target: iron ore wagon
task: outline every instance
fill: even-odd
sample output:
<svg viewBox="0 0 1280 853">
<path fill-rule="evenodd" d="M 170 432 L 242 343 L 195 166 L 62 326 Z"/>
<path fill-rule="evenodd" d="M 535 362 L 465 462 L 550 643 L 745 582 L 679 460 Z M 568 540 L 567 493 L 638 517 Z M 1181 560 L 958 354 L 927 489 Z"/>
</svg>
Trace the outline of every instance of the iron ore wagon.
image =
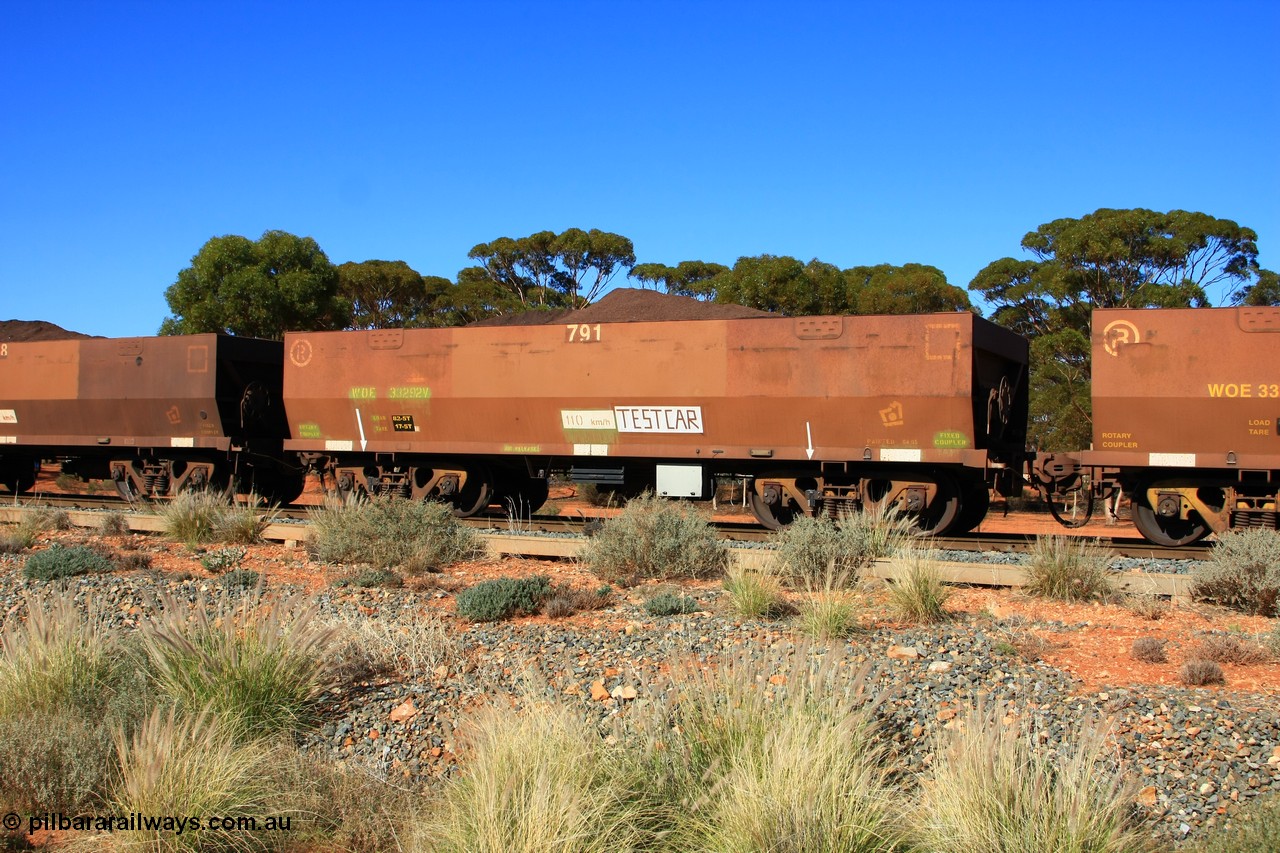
<svg viewBox="0 0 1280 853">
<path fill-rule="evenodd" d="M 31 489 L 40 460 L 61 459 L 65 471 L 87 478 L 112 480 L 124 496 L 168 497 L 186 489 L 210 487 L 254 492 L 272 501 L 291 501 L 302 491 L 305 470 L 285 459 L 281 450 L 286 428 L 281 391 L 283 350 L 279 342 L 205 334 L 192 336 L 62 340 L 3 344 L 0 353 L 0 477 L 10 492 Z"/>
<path fill-rule="evenodd" d="M 447 499 L 463 517 L 503 499 L 535 508 L 547 498 L 547 476 L 557 473 L 627 495 L 650 489 L 663 496 L 710 498 L 715 478 L 742 477 L 759 521 L 775 528 L 799 514 L 837 513 L 864 504 L 892 503 L 913 514 L 922 528 L 941 532 L 971 529 L 986 513 L 989 487 L 1011 488 L 1024 452 L 1027 399 L 1027 344 L 1023 338 L 967 312 L 908 316 L 842 316 L 585 323 L 286 334 L 284 388 L 290 436 L 284 445 L 344 492 Z"/>
</svg>

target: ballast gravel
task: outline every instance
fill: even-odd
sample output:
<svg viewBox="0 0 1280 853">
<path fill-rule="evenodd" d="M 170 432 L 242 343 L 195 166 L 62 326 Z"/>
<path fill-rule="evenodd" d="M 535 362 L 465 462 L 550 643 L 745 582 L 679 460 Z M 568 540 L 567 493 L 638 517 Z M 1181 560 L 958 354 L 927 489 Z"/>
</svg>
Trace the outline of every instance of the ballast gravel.
<svg viewBox="0 0 1280 853">
<path fill-rule="evenodd" d="M 1046 750 L 1072 745 L 1083 722 L 1100 719 L 1111 728 L 1109 762 L 1137 781 L 1139 806 L 1154 836 L 1167 844 L 1192 839 L 1258 795 L 1280 791 L 1280 705 L 1276 697 L 1156 686 L 1084 693 L 1067 673 L 1009 652 L 1007 626 L 991 618 L 967 617 L 933 627 L 878 627 L 830 645 L 809 644 L 784 621 L 741 620 L 730 617 L 718 589 L 697 594 L 703 611 L 683 616 L 653 617 L 636 601 L 619 600 L 608 609 L 583 618 L 473 624 L 441 611 L 451 653 L 423 670 L 370 677 L 323 696 L 320 726 L 305 736 L 309 747 L 336 760 L 356 763 L 401 785 L 420 787 L 458 773 L 457 736 L 469 713 L 486 704 L 520 705 L 533 691 L 574 703 L 604 723 L 646 705 L 667 683 L 664 674 L 675 661 L 696 660 L 705 666 L 730 661 L 767 668 L 795 655 L 839 657 L 841 663 L 830 670 L 849 680 L 860 678 L 893 758 L 906 773 L 928 772 L 937 733 L 961 723 L 976 705 L 1031 722 Z M 157 596 L 163 593 L 180 606 L 195 606 L 217 588 L 209 579 L 178 580 L 151 573 L 87 576 L 49 584 L 24 580 L 13 561 L 0 564 L 0 626 L 22 618 L 30 594 L 65 595 L 82 605 L 91 599 L 112 623 L 128 630 L 155 616 Z M 337 618 L 379 620 L 391 627 L 419 624 L 423 611 L 449 594 L 438 591 L 342 588 L 316 594 L 321 613 Z"/>
</svg>

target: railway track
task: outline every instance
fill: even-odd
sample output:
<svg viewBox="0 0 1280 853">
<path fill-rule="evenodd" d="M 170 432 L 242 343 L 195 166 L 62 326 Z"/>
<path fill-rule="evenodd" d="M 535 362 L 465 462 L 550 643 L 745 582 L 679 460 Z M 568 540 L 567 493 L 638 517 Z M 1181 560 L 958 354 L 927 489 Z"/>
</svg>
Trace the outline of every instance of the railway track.
<svg viewBox="0 0 1280 853">
<path fill-rule="evenodd" d="M 492 553 L 548 559 L 572 559 L 578 556 L 584 541 L 584 527 L 597 519 L 556 516 L 534 517 L 517 522 L 498 516 L 463 520 L 485 538 Z M 1023 586 L 1027 580 L 1020 566 L 956 561 L 939 563 L 944 580 L 953 583 L 986 586 Z M 71 524 L 86 529 L 100 526 L 104 509 L 130 508 L 124 501 L 93 501 L 94 508 L 88 509 L 84 498 L 63 498 L 56 502 L 42 501 L 40 505 L 0 507 L 0 522 L 18 523 L 26 514 L 53 506 L 66 510 Z M 1117 578 L 1121 590 L 1187 598 L 1191 580 L 1188 574 L 1133 571 L 1118 573 Z M 939 549 L 1006 552 L 1026 550 L 1035 536 L 1009 533 L 993 533 L 934 539 L 932 544 Z M 303 519 L 306 510 L 294 508 L 273 512 L 275 519 L 265 526 L 262 535 L 265 540 L 284 543 L 285 547 L 296 547 L 307 539 L 311 530 Z M 1144 558 L 1165 557 L 1169 551 L 1174 559 L 1195 559 L 1203 557 L 1208 547 L 1163 549 L 1138 540 L 1115 537 L 1108 543 L 1118 555 Z M 735 560 L 750 568 L 762 568 L 769 564 L 773 551 L 745 541 L 741 547 L 731 547 Z M 133 532 L 162 533 L 165 525 L 159 515 L 130 509 L 124 516 Z M 746 525 L 729 523 L 719 526 L 725 538 L 746 534 L 745 538 L 765 540 L 774 533 L 744 529 Z M 895 579 L 897 570 L 890 561 L 876 561 L 868 570 L 869 576 Z"/>
<path fill-rule="evenodd" d="M 576 535 L 590 534 L 592 526 L 602 523 L 606 516 L 576 515 L 538 515 L 516 519 L 500 513 L 490 513 L 459 520 L 463 524 L 482 531 L 494 531 L 498 533 Z M 1200 560 L 1206 558 L 1214 545 L 1210 540 L 1176 548 L 1156 545 L 1135 536 L 1117 535 L 1098 539 L 1118 556 L 1146 559 Z M 956 536 L 931 537 L 933 547 L 945 550 L 986 552 L 990 551 L 1019 553 L 1028 551 L 1037 537 L 1033 534 L 989 532 L 977 532 Z M 48 507 L 70 510 L 115 510 L 144 516 L 146 504 L 130 503 L 116 495 L 57 495 L 39 496 L 23 506 Z M 768 543 L 778 534 L 751 522 L 718 520 L 714 525 L 720 537 L 729 541 L 749 543 Z M 304 523 L 311 508 L 304 506 L 289 506 L 269 511 L 272 517 L 284 522 Z"/>
</svg>

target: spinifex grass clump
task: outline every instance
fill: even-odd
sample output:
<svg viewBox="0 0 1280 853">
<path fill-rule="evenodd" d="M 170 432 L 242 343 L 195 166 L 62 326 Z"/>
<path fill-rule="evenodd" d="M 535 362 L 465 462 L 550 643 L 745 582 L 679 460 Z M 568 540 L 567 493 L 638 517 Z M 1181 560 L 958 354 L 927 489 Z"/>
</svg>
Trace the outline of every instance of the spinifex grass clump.
<svg viewBox="0 0 1280 853">
<path fill-rule="evenodd" d="M 976 852 L 981 853 L 1024 853 L 1028 851 L 1141 851 L 1147 849 L 1144 833 L 1131 823 L 1134 787 L 1105 765 L 1105 731 L 1086 726 L 1074 737 L 1065 738 L 1055 754 L 1037 746 L 1036 732 L 1026 723 L 1006 724 L 1002 713 L 974 710 L 961 728 L 939 734 L 931 782 L 925 786 L 921 814 L 923 850 Z"/>
<path fill-rule="evenodd" d="M 266 850 L 283 846 L 290 833 L 266 829 L 266 817 L 294 817 L 291 800 L 298 795 L 278 785 L 282 750 L 264 741 L 244 742 L 241 732 L 225 724 L 225 717 L 206 709 L 190 714 L 179 714 L 171 707 L 167 713 L 157 709 L 131 737 L 119 732 L 114 740 L 122 772 L 111 799 L 114 813 L 173 818 L 173 825 L 119 832 L 120 837 L 137 849 L 164 851 L 235 851 Z M 229 817 L 252 816 L 264 826 L 254 831 L 193 825 L 191 817 L 207 821 L 210 816 Z M 183 821 L 180 833 L 176 821 Z"/>
<path fill-rule="evenodd" d="M 441 503 L 388 498 L 366 501 L 331 502 L 309 514 L 313 531 L 307 546 L 314 557 L 328 562 L 371 565 L 377 568 L 394 569 L 407 576 L 437 571 L 458 562 L 475 558 L 484 552 L 483 543 L 474 532 L 459 523 L 449 506 Z"/>
<path fill-rule="evenodd" d="M 331 664 L 339 640 L 334 627 L 318 623 L 315 604 L 298 596 L 276 601 L 258 592 L 241 595 L 237 604 L 226 591 L 212 603 L 202 600 L 189 610 L 170 597 L 163 600 L 164 619 L 147 629 L 143 639 L 159 690 L 192 714 L 208 707 L 237 732 L 256 735 L 294 728 L 309 721 L 315 699 L 334 680 Z"/>
<path fill-rule="evenodd" d="M 540 702 L 519 711 L 494 706 L 481 712 L 460 731 L 464 771 L 446 786 L 435 813 L 425 822 L 421 842 L 415 849 L 454 853 L 538 853 L 555 850 L 570 853 L 601 853 L 645 849 L 641 815 L 629 791 L 636 774 L 628 772 L 635 762 L 620 745 L 605 742 L 593 724 L 563 705 Z"/>
<path fill-rule="evenodd" d="M 202 490 L 198 491 L 184 491 L 172 500 L 160 505 L 158 512 L 167 536 L 173 540 L 191 546 L 217 541 L 217 532 L 222 525 L 230 509 L 229 497 L 222 493 Z"/>
<path fill-rule="evenodd" d="M 582 560 L 591 571 L 606 581 L 627 583 L 647 579 L 712 577 L 723 572 L 728 563 L 728 552 L 706 520 L 687 505 L 648 494 L 629 502 L 620 515 L 608 520 L 583 550 Z"/>
<path fill-rule="evenodd" d="M 727 593 L 730 606 L 735 613 L 746 618 L 765 618 L 782 615 L 788 609 L 781 582 L 769 568 L 759 571 L 746 568 L 734 562 L 728 567 L 722 584 Z"/>
<path fill-rule="evenodd" d="M 948 617 L 944 605 L 952 593 L 943 581 L 936 563 L 921 551 L 908 548 L 902 550 L 892 559 L 897 575 L 889 587 L 889 604 L 894 613 L 902 619 L 922 623 L 934 623 L 943 621 Z"/>
<path fill-rule="evenodd" d="M 31 813 L 46 811 L 83 812 L 102 796 L 117 766 L 110 745 L 112 728 L 133 729 L 147 702 L 145 682 L 138 676 L 136 657 L 110 629 L 105 615 L 91 602 L 83 612 L 69 601 L 26 600 L 26 620 L 13 619 L 0 635 L 0 792 L 0 811 Z"/>
<path fill-rule="evenodd" d="M 800 627 L 805 634 L 821 641 L 825 641 L 847 637 L 857 629 L 860 611 L 856 598 L 844 576 L 830 569 L 820 585 L 806 581 L 804 594 L 798 607 Z"/>
<path fill-rule="evenodd" d="M 770 652 L 722 661 L 714 670 L 690 662 L 674 667 L 671 686 L 663 692 L 667 700 L 650 719 L 646 799 L 665 850 L 699 850 L 888 851 L 902 849 L 906 831 L 899 795 L 890 789 L 863 692 L 863 674 L 855 675 L 833 654 L 815 660 L 804 648 L 790 654 Z"/>
<path fill-rule="evenodd" d="M 1030 553 L 1030 561 L 1026 569 L 1027 580 L 1026 591 L 1033 595 L 1066 601 L 1106 600 L 1114 596 L 1117 591 L 1109 570 L 1113 556 L 1107 548 L 1096 541 L 1078 537 L 1056 536 L 1040 536 L 1035 540 Z"/>
<path fill-rule="evenodd" d="M 1194 583 L 1192 593 L 1196 598 L 1262 616 L 1276 616 L 1280 605 L 1280 534 L 1272 530 L 1258 529 L 1234 531 L 1221 534 L 1207 561 L 1198 564 L 1193 571 Z"/>
</svg>

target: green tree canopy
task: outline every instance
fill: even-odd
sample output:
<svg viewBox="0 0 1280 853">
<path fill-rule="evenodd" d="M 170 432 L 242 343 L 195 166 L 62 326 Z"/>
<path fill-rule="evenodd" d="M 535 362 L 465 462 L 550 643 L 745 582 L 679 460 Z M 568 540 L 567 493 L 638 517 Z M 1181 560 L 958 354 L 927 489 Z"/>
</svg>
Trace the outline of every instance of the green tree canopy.
<svg viewBox="0 0 1280 853">
<path fill-rule="evenodd" d="M 351 312 L 338 293 L 339 274 L 314 239 L 271 230 L 256 241 L 232 234 L 210 239 L 192 259 L 191 266 L 180 271 L 176 282 L 166 289 L 165 297 L 172 314 L 164 320 L 158 333 L 167 335 L 215 332 L 280 340 L 286 330 L 336 330 L 346 326 Z"/>
<path fill-rule="evenodd" d="M 514 294 L 491 279 L 480 268 L 470 267 L 460 270 L 456 284 L 443 277 L 427 276 L 424 280 L 431 304 L 432 318 L 430 326 L 452 326 L 463 325 L 493 316 L 518 312 L 523 307 Z"/>
<path fill-rule="evenodd" d="M 949 284 L 944 273 L 933 266 L 910 263 L 900 266 L 885 264 L 855 267 L 842 271 L 847 284 L 848 302 L 856 314 L 900 314 L 966 311 L 972 310 L 970 299 L 964 289 Z"/>
<path fill-rule="evenodd" d="M 1234 302 L 1239 305 L 1258 306 L 1280 306 L 1280 276 L 1274 270 L 1258 270 L 1257 280 L 1240 289 L 1234 296 Z"/>
<path fill-rule="evenodd" d="M 632 242 L 623 236 L 595 229 L 588 231 L 571 227 L 560 234 L 544 231 L 520 238 L 502 237 L 488 243 L 481 243 L 471 249 L 469 257 L 480 262 L 478 269 L 488 279 L 511 293 L 522 307 L 579 307 L 595 300 L 617 273 L 633 268 L 636 259 Z M 476 273 L 468 272 L 468 281 L 474 281 Z"/>
<path fill-rule="evenodd" d="M 792 257 L 763 255 L 740 258 L 731 270 L 718 274 L 699 286 L 714 292 L 716 301 L 739 304 L 794 316 L 825 314 L 897 314 L 972 310 L 967 292 L 948 283 L 945 274 L 936 268 L 919 264 L 862 266 L 841 270 L 833 265 L 814 259 L 805 264 Z"/>
<path fill-rule="evenodd" d="M 1233 222 L 1194 212 L 1102 209 L 1078 219 L 1057 219 L 1024 236 L 1022 246 L 1035 260 L 998 259 L 979 272 L 969 286 L 994 308 L 993 320 L 1031 338 L 1031 440 L 1042 449 L 1061 450 L 1087 447 L 1091 439 L 1091 404 L 1090 325 L 1092 309 L 1115 307 L 1190 307 L 1208 305 L 1210 290 L 1225 287 L 1229 292 L 1252 278 L 1257 270 L 1256 233 Z"/>
<path fill-rule="evenodd" d="M 709 300 L 715 297 L 714 279 L 721 274 L 727 272 L 729 268 L 721 264 L 693 260 L 681 261 L 675 268 L 658 263 L 636 264 L 628 274 L 643 284 L 656 288 L 660 285 L 667 293 L 692 297 L 704 300 Z"/>
<path fill-rule="evenodd" d="M 363 262 L 346 262 L 337 267 L 339 278 L 339 293 L 351 306 L 350 329 L 377 329 L 393 327 L 409 328 L 430 325 L 432 318 L 432 299 L 421 275 L 403 261 L 368 260 Z"/>
</svg>

